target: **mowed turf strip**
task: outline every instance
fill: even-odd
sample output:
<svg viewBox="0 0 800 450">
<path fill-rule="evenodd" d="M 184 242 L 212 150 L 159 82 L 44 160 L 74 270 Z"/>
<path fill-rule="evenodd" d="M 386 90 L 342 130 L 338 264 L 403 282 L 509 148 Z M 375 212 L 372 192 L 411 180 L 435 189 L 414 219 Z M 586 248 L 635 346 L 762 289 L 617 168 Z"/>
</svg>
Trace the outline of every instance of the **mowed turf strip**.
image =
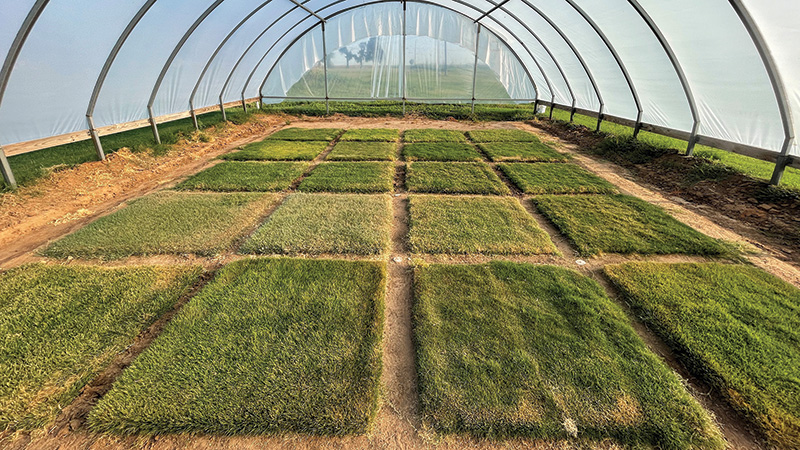
<svg viewBox="0 0 800 450">
<path fill-rule="evenodd" d="M 278 201 L 279 197 L 273 194 L 241 193 L 202 193 L 165 191 L 156 193 L 136 200 L 117 212 L 100 218 L 81 229 L 53 243 L 42 252 L 44 256 L 59 258 L 74 257 L 115 259 L 135 255 L 147 255 L 177 253 L 192 253 L 205 256 L 210 256 L 231 248 L 235 242 L 261 221 L 263 217 Z"/>
<path fill-rule="evenodd" d="M 283 129 L 270 135 L 267 139 L 270 140 L 297 141 L 332 141 L 341 135 L 344 130 L 340 129 L 321 128 L 317 129 L 313 128 L 293 128 Z"/>
<path fill-rule="evenodd" d="M 403 156 L 406 161 L 482 161 L 484 160 L 476 148 L 468 144 L 443 142 L 441 143 L 421 143 L 405 144 L 403 147 Z"/>
<path fill-rule="evenodd" d="M 800 290 L 754 267 L 726 265 L 713 263 L 698 264 L 629 263 L 605 268 L 606 272 L 647 324 L 659 334 L 675 351 L 692 372 L 710 384 L 734 406 L 755 423 L 774 445 L 783 448 L 800 448 Z"/>
<path fill-rule="evenodd" d="M 241 249 L 241 253 L 274 254 L 305 253 L 310 254 L 351 254 L 368 255 L 381 254 L 388 250 L 392 215 L 391 210 L 391 199 L 385 195 L 341 194 L 294 194 L 289 197 L 250 238 Z"/>
<path fill-rule="evenodd" d="M 576 444 L 611 439 L 631 448 L 694 449 L 720 449 L 725 447 L 719 431 L 675 375 L 636 335 L 623 311 L 607 297 L 599 285 L 573 271 L 551 266 L 495 262 L 484 265 L 434 265 L 418 267 L 415 272 L 414 334 L 416 347 L 422 418 L 441 433 L 466 433 L 483 437 L 525 436 L 552 442 L 578 437 Z"/>
<path fill-rule="evenodd" d="M 508 188 L 496 174 L 488 164 L 480 163 L 432 162 L 415 162 L 408 165 L 406 176 L 406 187 L 411 192 L 462 194 L 494 194 L 503 195 L 511 193 Z"/>
<path fill-rule="evenodd" d="M 107 268 L 80 266 L 45 265 L 40 263 L 16 268 L 0 274 L 0 430 L 29 430 L 43 427 L 52 422 L 60 411 L 74 400 L 84 386 L 106 368 L 116 355 L 130 345 L 138 334 L 174 305 L 201 273 L 201 267 L 180 266 Z"/>
<path fill-rule="evenodd" d="M 429 142 L 443 142 L 464 143 L 466 142 L 466 138 L 463 132 L 454 130 L 430 129 L 414 129 L 412 130 L 406 130 L 403 135 L 403 140 L 408 143 Z"/>
<path fill-rule="evenodd" d="M 248 144 L 243 149 L 236 152 L 226 154 L 221 156 L 222 159 L 234 161 L 309 161 L 313 160 L 328 148 L 329 143 L 324 141 L 290 141 L 264 140 L 264 141 Z"/>
<path fill-rule="evenodd" d="M 351 130 L 347 130 L 340 138 L 341 141 L 361 141 L 384 142 L 397 142 L 400 137 L 400 132 L 396 129 L 355 129 Z"/>
<path fill-rule="evenodd" d="M 90 413 L 88 420 L 90 430 L 123 434 L 137 433 L 148 434 L 192 432 L 224 435 L 293 432 L 326 435 L 341 435 L 366 432 L 376 413 L 380 384 L 385 265 L 376 262 L 276 259 L 249 259 L 235 262 L 221 269 L 214 280 L 186 305 L 151 346 L 118 378 L 112 389 Z"/>
<path fill-rule="evenodd" d="M 378 193 L 390 192 L 393 188 L 393 184 L 395 168 L 393 162 L 327 162 L 319 165 L 301 182 L 298 189 L 303 192 L 327 192 Z"/>
<path fill-rule="evenodd" d="M 340 141 L 327 156 L 327 160 L 350 161 L 392 161 L 396 159 L 397 144 L 388 142 L 344 142 Z"/>
<path fill-rule="evenodd" d="M 513 143 L 503 142 L 497 142 L 495 143 L 481 143 L 477 146 L 489 156 L 492 161 L 496 162 L 509 161 L 532 162 L 562 162 L 567 161 L 569 157 L 556 151 L 547 145 L 540 142 L 517 142 Z"/>
<path fill-rule="evenodd" d="M 619 192 L 614 185 L 582 168 L 572 164 L 528 163 L 502 163 L 497 166 L 522 192 L 529 194 L 563 194 L 594 193 L 611 194 Z"/>
<path fill-rule="evenodd" d="M 428 195 L 414 195 L 409 198 L 410 227 L 409 242 L 413 253 L 430 254 L 468 254 L 472 253 L 489 254 L 549 254 L 558 253 L 549 237 L 521 205 L 517 199 L 509 198 L 434 196 Z"/>
<path fill-rule="evenodd" d="M 294 180 L 300 177 L 310 165 L 306 163 L 283 162 L 223 162 L 192 176 L 175 188 L 181 190 L 232 191 L 251 191 L 255 192 L 268 191 L 279 191 L 289 188 Z"/>
<path fill-rule="evenodd" d="M 473 130 L 466 133 L 472 141 L 480 143 L 495 142 L 539 142 L 538 137 L 531 133 L 520 130 Z"/>
<path fill-rule="evenodd" d="M 698 232 L 670 216 L 660 208 L 637 198 L 625 195 L 586 195 L 564 196 L 547 195 L 538 197 L 534 200 L 539 210 L 551 220 L 575 245 L 581 254 L 587 256 L 608 253 L 633 254 L 667 254 L 722 255 L 732 251 L 718 241 Z"/>
</svg>

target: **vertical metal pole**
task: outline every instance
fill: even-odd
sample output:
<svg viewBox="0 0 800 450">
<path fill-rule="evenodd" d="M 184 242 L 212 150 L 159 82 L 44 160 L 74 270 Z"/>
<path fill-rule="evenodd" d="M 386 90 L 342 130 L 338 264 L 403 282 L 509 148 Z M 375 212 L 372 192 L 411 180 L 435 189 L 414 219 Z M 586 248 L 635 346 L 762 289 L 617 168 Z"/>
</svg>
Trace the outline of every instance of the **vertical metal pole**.
<svg viewBox="0 0 800 450">
<path fill-rule="evenodd" d="M 98 159 L 103 162 L 106 158 L 101 142 L 93 121 L 93 117 L 89 114 L 87 117 L 87 123 L 89 128 L 89 132 L 97 153 Z"/>
<path fill-rule="evenodd" d="M 148 109 L 149 119 L 154 136 L 156 143 L 160 145 L 161 144 L 161 140 L 158 129 L 157 125 L 152 106 L 148 106 Z"/>
<path fill-rule="evenodd" d="M 2 170 L 2 174 L 5 181 L 8 186 L 13 189 L 16 189 L 18 186 L 10 166 L 4 150 L 0 146 L 0 169 Z"/>
<path fill-rule="evenodd" d="M 330 114 L 329 94 L 328 75 L 327 55 L 328 55 L 327 49 L 326 30 L 326 23 L 323 21 L 321 21 L 323 51 L 323 55 L 324 84 L 325 95 L 326 115 Z"/>
<path fill-rule="evenodd" d="M 401 68 L 402 80 L 401 88 L 402 92 L 401 94 L 403 105 L 403 116 L 407 115 L 406 114 L 407 74 L 406 63 L 407 35 L 407 4 L 406 0 L 403 0 L 403 10 L 402 29 L 403 27 L 402 36 L 402 70 Z"/>
<path fill-rule="evenodd" d="M 200 130 L 197 116 L 196 112 L 194 108 L 193 102 L 194 101 L 190 100 L 190 114 L 195 128 L 198 132 Z"/>
<path fill-rule="evenodd" d="M 553 118 L 554 109 L 555 105 L 555 97 L 554 92 L 553 94 L 551 90 L 551 102 L 549 114 L 549 119 L 552 120 Z"/>
<path fill-rule="evenodd" d="M 224 108 L 224 104 L 221 100 L 220 102 L 219 104 L 222 115 L 223 121 L 223 122 L 227 122 L 227 117 L 225 107 Z"/>
<path fill-rule="evenodd" d="M 699 126 L 699 122 L 695 121 L 689 138 L 687 147 L 686 156 L 693 156 L 695 146 L 697 141 L 697 137 Z"/>
<path fill-rule="evenodd" d="M 638 136 L 641 130 L 642 124 L 642 111 L 640 110 L 637 115 L 636 123 L 634 128 L 633 135 L 634 139 L 638 138 Z"/>
<path fill-rule="evenodd" d="M 777 157 L 775 167 L 770 182 L 771 185 L 778 186 L 781 181 L 786 167 L 794 161 L 791 156 L 785 155 L 781 155 Z"/>
<path fill-rule="evenodd" d="M 477 24 L 476 42 L 475 49 L 475 54 L 473 70 L 472 100 L 471 103 L 471 111 L 474 115 L 475 109 L 476 95 L 477 77 L 478 59 L 478 55 L 480 43 L 480 35 L 482 24 L 478 23 Z"/>
<path fill-rule="evenodd" d="M 604 106 L 602 103 L 601 105 L 598 112 L 598 117 L 596 129 L 596 133 L 600 131 L 602 122 L 604 117 Z"/>
</svg>

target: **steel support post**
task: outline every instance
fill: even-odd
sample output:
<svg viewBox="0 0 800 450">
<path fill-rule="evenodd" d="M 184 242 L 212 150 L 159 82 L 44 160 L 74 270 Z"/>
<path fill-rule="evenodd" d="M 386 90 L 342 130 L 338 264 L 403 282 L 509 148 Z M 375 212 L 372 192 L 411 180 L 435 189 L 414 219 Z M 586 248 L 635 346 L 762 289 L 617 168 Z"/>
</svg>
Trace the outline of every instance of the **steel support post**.
<svg viewBox="0 0 800 450">
<path fill-rule="evenodd" d="M 93 121 L 93 117 L 91 115 L 87 115 L 87 122 L 91 139 L 95 147 L 98 158 L 100 161 L 104 161 L 106 158 L 101 142 Z"/>
<path fill-rule="evenodd" d="M 474 115 L 475 110 L 476 94 L 477 81 L 478 55 L 480 43 L 481 24 L 477 23 L 476 41 L 475 50 L 475 54 L 473 70 L 472 98 L 471 105 L 471 111 Z"/>
<path fill-rule="evenodd" d="M 781 181 L 786 167 L 793 163 L 793 157 L 786 155 L 780 155 L 776 160 L 775 168 L 770 181 L 770 185 L 778 186 Z"/>
<path fill-rule="evenodd" d="M 697 142 L 697 138 L 699 126 L 699 122 L 696 121 L 693 125 L 693 127 L 689 138 L 686 152 L 686 156 L 693 156 L 694 150 Z"/>
<path fill-rule="evenodd" d="M 402 28 L 402 70 L 401 68 L 402 78 L 401 86 L 402 108 L 403 116 L 406 116 L 406 109 L 407 79 L 406 81 L 407 73 L 406 63 L 407 39 L 407 2 L 404 0 L 402 2 L 403 7 Z"/>
<path fill-rule="evenodd" d="M 161 140 L 158 129 L 154 113 L 152 107 L 148 106 L 148 110 L 149 120 L 154 136 L 155 142 L 159 145 L 161 144 Z"/>
<path fill-rule="evenodd" d="M 324 82 L 325 97 L 326 115 L 330 114 L 329 90 L 328 77 L 328 69 L 327 58 L 328 54 L 327 50 L 326 27 L 325 21 L 321 21 L 322 38 L 323 52 L 323 60 Z"/>
<path fill-rule="evenodd" d="M 16 189 L 18 186 L 10 166 L 4 150 L 0 146 L 0 168 L 2 171 L 3 178 L 6 184 L 12 189 Z"/>
<path fill-rule="evenodd" d="M 222 116 L 224 122 L 227 122 L 227 116 L 223 101 L 220 101 L 219 105 Z"/>
</svg>

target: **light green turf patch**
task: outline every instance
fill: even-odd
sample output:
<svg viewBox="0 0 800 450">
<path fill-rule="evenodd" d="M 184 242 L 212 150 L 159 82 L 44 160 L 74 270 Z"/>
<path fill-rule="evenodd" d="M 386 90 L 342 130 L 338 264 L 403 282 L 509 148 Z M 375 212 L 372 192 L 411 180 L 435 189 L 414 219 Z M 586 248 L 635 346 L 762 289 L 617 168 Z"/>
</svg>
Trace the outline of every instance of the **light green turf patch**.
<svg viewBox="0 0 800 450">
<path fill-rule="evenodd" d="M 661 208 L 634 197 L 623 195 L 596 195 L 556 196 L 548 195 L 535 198 L 538 209 L 550 219 L 575 245 L 582 255 L 597 255 L 605 253 L 638 254 L 673 254 L 718 255 L 728 254 L 730 250 L 720 242 L 696 231 L 665 213 Z"/>
<path fill-rule="evenodd" d="M 403 148 L 403 155 L 405 160 L 410 161 L 414 161 L 418 160 L 425 161 L 482 161 L 484 159 L 474 147 L 468 144 L 442 142 L 444 143 L 423 143 L 405 144 Z"/>
<path fill-rule="evenodd" d="M 648 325 L 666 340 L 692 372 L 713 386 L 736 408 L 742 412 L 779 448 L 800 448 L 800 321 L 800 290 L 756 268 L 718 264 L 679 264 L 629 263 L 616 266 L 608 266 L 604 269 Z"/>
<path fill-rule="evenodd" d="M 501 143 L 486 143 L 478 144 L 478 147 L 482 150 L 489 156 L 491 160 L 496 162 L 507 161 L 536 162 L 562 162 L 567 161 L 569 157 L 556 151 L 545 144 L 539 142 Z"/>
<path fill-rule="evenodd" d="M 384 195 L 332 194 L 294 194 L 287 199 L 253 235 L 244 245 L 240 252 L 247 253 L 274 254 L 301 253 L 314 254 L 355 254 L 366 255 L 381 254 L 388 251 L 392 213 L 390 197 Z"/>
<path fill-rule="evenodd" d="M 474 142 L 480 143 L 501 142 L 540 142 L 537 136 L 531 133 L 520 130 L 473 130 L 467 132 L 468 137 Z"/>
<path fill-rule="evenodd" d="M 193 176 L 178 185 L 175 189 L 184 190 L 230 191 L 279 191 L 289 188 L 294 180 L 301 176 L 310 165 L 306 163 L 282 162 L 265 163 L 261 162 L 223 162 Z"/>
<path fill-rule="evenodd" d="M 293 161 L 312 161 L 326 149 L 329 143 L 321 141 L 309 141 L 307 142 L 289 141 L 265 140 L 263 141 L 249 144 L 239 151 L 222 155 L 221 159 L 231 160 L 246 161 L 250 160 L 255 161 L 263 160 L 270 161 L 278 161 L 282 160 Z"/>
<path fill-rule="evenodd" d="M 400 132 L 396 129 L 355 129 L 351 130 L 347 130 L 341 137 L 341 141 L 361 141 L 384 142 L 397 142 L 400 137 Z"/>
<path fill-rule="evenodd" d="M 490 194 L 505 195 L 510 193 L 509 189 L 495 173 L 489 165 L 484 163 L 421 162 L 415 162 L 408 165 L 406 177 L 406 187 L 411 192 L 462 194 Z"/>
<path fill-rule="evenodd" d="M 135 255 L 147 255 L 175 253 L 191 253 L 208 256 L 230 249 L 236 241 L 258 224 L 263 217 L 280 199 L 276 195 L 248 193 L 197 193 L 164 191 L 156 193 L 131 202 L 128 206 L 110 215 L 102 217 L 79 230 L 53 243 L 42 252 L 44 256 L 59 258 L 75 257 L 115 259 Z"/>
<path fill-rule="evenodd" d="M 395 170 L 393 162 L 328 162 L 319 165 L 303 180 L 298 189 L 304 192 L 342 192 L 365 193 L 382 193 L 392 191 Z"/>
<path fill-rule="evenodd" d="M 408 143 L 427 142 L 441 142 L 466 143 L 466 138 L 463 132 L 454 130 L 432 129 L 415 129 L 411 130 L 406 130 L 403 135 L 403 140 Z"/>
<path fill-rule="evenodd" d="M 267 139 L 272 140 L 295 141 L 332 141 L 341 135 L 344 130 L 340 129 L 318 128 L 287 128 L 272 134 Z"/>
<path fill-rule="evenodd" d="M 415 301 L 413 313 L 422 418 L 442 433 L 467 433 L 483 437 L 523 436 L 554 442 L 577 436 L 576 447 L 584 448 L 588 441 L 613 440 L 630 448 L 697 449 L 722 449 L 725 443 L 708 415 L 684 388 L 680 379 L 655 355 L 650 352 L 632 328 L 622 309 L 611 301 L 597 283 L 570 270 L 549 266 L 495 262 L 484 265 L 437 265 L 418 267 L 415 273 Z"/>
<path fill-rule="evenodd" d="M 342 142 L 340 141 L 327 156 L 327 160 L 356 161 L 369 161 L 373 160 L 384 161 L 392 161 L 396 159 L 397 144 L 386 142 Z"/>
<path fill-rule="evenodd" d="M 118 354 L 131 344 L 137 335 L 177 302 L 202 272 L 200 267 L 177 266 L 109 268 L 35 264 L 9 270 L 0 275 L 0 430 L 30 430 L 44 427 L 53 421 L 61 410 L 76 398 L 84 386 L 106 368 Z"/>
<path fill-rule="evenodd" d="M 209 285 L 186 305 L 159 337 L 116 381 L 113 388 L 91 412 L 88 421 L 91 430 L 124 434 L 135 433 L 151 434 L 193 432 L 228 435 L 291 432 L 327 435 L 342 435 L 366 432 L 377 413 L 381 368 L 381 346 L 385 268 L 382 263 L 315 260 L 253 259 L 235 262 L 223 268 Z"/>
<path fill-rule="evenodd" d="M 442 196 L 411 196 L 409 200 L 410 220 L 409 242 L 413 253 L 432 254 L 533 254 L 558 253 L 547 235 L 515 198 L 462 197 Z"/>
<path fill-rule="evenodd" d="M 557 194 L 596 193 L 609 194 L 619 192 L 614 185 L 582 168 L 571 164 L 525 163 L 504 163 L 497 166 L 519 189 L 528 194 Z"/>
</svg>

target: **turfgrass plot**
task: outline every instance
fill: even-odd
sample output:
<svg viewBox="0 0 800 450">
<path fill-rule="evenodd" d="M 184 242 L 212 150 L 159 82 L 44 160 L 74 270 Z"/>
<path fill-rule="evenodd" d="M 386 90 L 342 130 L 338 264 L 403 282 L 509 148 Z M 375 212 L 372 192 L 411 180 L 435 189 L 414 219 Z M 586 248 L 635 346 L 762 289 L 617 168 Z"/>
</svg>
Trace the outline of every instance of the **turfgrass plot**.
<svg viewBox="0 0 800 450">
<path fill-rule="evenodd" d="M 409 242 L 413 253 L 432 254 L 533 254 L 556 253 L 557 251 L 547 235 L 516 199 L 507 198 L 434 196 L 411 196 L 409 200 L 410 225 Z"/>
<path fill-rule="evenodd" d="M 320 254 L 351 254 L 372 255 L 387 252 L 389 245 L 389 234 L 392 216 L 390 197 L 381 195 L 336 194 L 294 194 L 287 199 L 253 235 L 240 250 L 244 253 L 276 254 L 297 253 Z"/>
<path fill-rule="evenodd" d="M 167 191 L 153 194 L 131 202 L 127 207 L 93 222 L 81 229 L 53 243 L 42 252 L 46 256 L 58 258 L 75 257 L 115 259 L 135 255 L 146 255 L 176 253 L 191 253 L 207 256 L 216 254 L 229 248 L 250 229 L 256 226 L 269 209 L 277 203 L 280 197 L 270 194 L 240 193 L 196 193 Z"/>
<path fill-rule="evenodd" d="M 266 139 L 270 140 L 297 141 L 332 141 L 341 135 L 344 130 L 340 129 L 335 129 L 321 128 L 317 129 L 313 128 L 287 128 L 274 133 Z"/>
<path fill-rule="evenodd" d="M 278 161 L 282 160 L 291 161 L 312 161 L 328 147 L 328 142 L 322 141 L 289 141 L 265 140 L 263 141 L 249 144 L 239 151 L 222 155 L 222 159 L 237 161 Z"/>
<path fill-rule="evenodd" d="M 466 133 L 472 141 L 480 143 L 499 142 L 540 142 L 537 136 L 531 133 L 520 130 L 473 130 Z"/>
<path fill-rule="evenodd" d="M 42 427 L 53 421 L 61 409 L 73 401 L 85 385 L 95 377 L 124 349 L 133 341 L 134 337 L 173 305 L 201 273 L 201 268 L 184 266 L 107 268 L 34 264 L 10 270 L 0 275 L 0 430 L 28 430 Z"/>
<path fill-rule="evenodd" d="M 415 303 L 413 312 L 422 417 L 441 433 L 464 433 L 495 437 L 524 436 L 548 440 L 563 440 L 573 436 L 596 441 L 609 438 L 634 448 L 684 449 L 689 448 L 714 449 L 724 447 L 721 434 L 709 417 L 685 389 L 677 376 L 652 353 L 635 333 L 623 311 L 607 297 L 599 285 L 571 270 L 549 266 L 495 262 L 486 265 L 468 266 L 430 265 L 415 269 Z"/>
<path fill-rule="evenodd" d="M 304 192 L 328 192 L 379 193 L 392 192 L 395 168 L 393 162 L 327 162 L 319 165 L 302 181 L 298 189 Z"/>
<path fill-rule="evenodd" d="M 408 143 L 429 142 L 441 142 L 464 143 L 466 142 L 466 138 L 463 132 L 454 130 L 432 129 L 413 129 L 411 130 L 406 130 L 403 135 L 403 140 Z"/>
<path fill-rule="evenodd" d="M 89 414 L 89 427 L 95 431 L 150 434 L 192 432 L 228 435 L 294 432 L 328 435 L 364 433 L 376 414 L 380 383 L 385 266 L 381 263 L 314 260 L 271 259 L 252 259 L 235 262 L 221 269 L 214 280 L 184 307 L 165 329 L 163 333 L 116 381 L 113 388 Z"/>
<path fill-rule="evenodd" d="M 540 142 L 522 142 L 516 143 L 498 142 L 496 143 L 484 143 L 478 144 L 478 147 L 489 156 L 492 161 L 496 162 L 509 161 L 532 162 L 562 162 L 567 161 L 569 157 L 556 151 L 550 147 Z"/>
<path fill-rule="evenodd" d="M 483 158 L 475 148 L 468 144 L 443 142 L 441 143 L 423 143 L 405 144 L 403 148 L 403 155 L 405 160 L 410 161 L 483 161 Z"/>
<path fill-rule="evenodd" d="M 310 165 L 306 163 L 282 162 L 223 162 L 201 172 L 180 183 L 176 188 L 182 190 L 231 191 L 251 191 L 255 192 L 268 191 L 279 191 L 289 188 L 294 180 L 300 177 Z"/>
<path fill-rule="evenodd" d="M 406 186 L 410 192 L 464 194 L 497 194 L 502 195 L 510 193 L 509 189 L 495 173 L 489 165 L 484 163 L 425 162 L 415 162 L 408 166 L 406 177 Z"/>
<path fill-rule="evenodd" d="M 596 255 L 604 253 L 639 254 L 670 254 L 723 255 L 732 251 L 720 242 L 696 231 L 665 213 L 661 208 L 634 197 L 623 195 L 592 195 L 558 196 L 547 195 L 538 197 L 534 200 L 539 210 L 549 218 L 575 245 L 582 255 Z"/>
<path fill-rule="evenodd" d="M 384 142 L 397 142 L 400 137 L 400 132 L 396 129 L 354 129 L 352 130 L 347 130 L 342 136 L 340 140 L 343 141 L 361 141 Z"/>
<path fill-rule="evenodd" d="M 369 161 L 373 160 L 384 161 L 390 161 L 395 160 L 397 148 L 397 144 L 386 142 L 342 142 L 340 141 L 327 156 L 327 160 L 354 161 Z"/>
<path fill-rule="evenodd" d="M 582 168 L 571 164 L 527 163 L 504 163 L 497 166 L 522 192 L 529 194 L 561 194 L 594 193 L 612 194 L 618 192 L 614 185 Z"/>
<path fill-rule="evenodd" d="M 691 371 L 714 387 L 759 427 L 774 444 L 787 448 L 800 448 L 800 315 L 800 290 L 756 268 L 717 264 L 678 264 L 630 263 L 606 268 L 606 272 L 648 324 L 675 350 Z"/>
</svg>

